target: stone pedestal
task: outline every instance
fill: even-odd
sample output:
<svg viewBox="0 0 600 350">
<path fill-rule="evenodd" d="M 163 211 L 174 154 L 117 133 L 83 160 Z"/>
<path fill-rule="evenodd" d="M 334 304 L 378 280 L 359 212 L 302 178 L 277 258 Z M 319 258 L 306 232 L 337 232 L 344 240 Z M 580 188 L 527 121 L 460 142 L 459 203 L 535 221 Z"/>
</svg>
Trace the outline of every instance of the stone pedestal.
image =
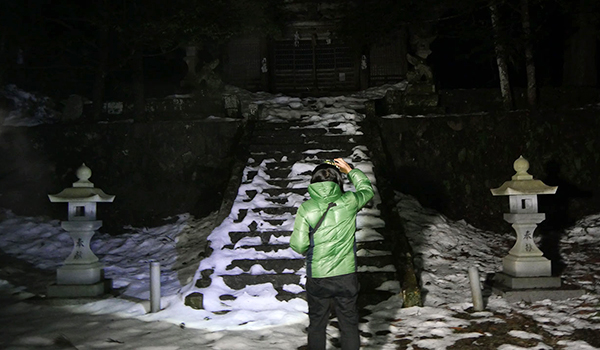
<svg viewBox="0 0 600 350">
<path fill-rule="evenodd" d="M 552 276 L 551 265 L 551 261 L 543 256 L 543 254 L 534 242 L 533 235 L 538 223 L 542 222 L 545 218 L 545 213 L 511 213 L 509 214 L 504 214 L 504 219 L 511 224 L 517 234 L 516 242 L 505 258 L 503 258 L 503 272 L 516 277 L 527 277 Z"/>
<path fill-rule="evenodd" d="M 111 289 L 112 285 L 111 281 L 104 279 L 103 265 L 99 262 L 97 257 L 92 251 L 90 247 L 90 241 L 96 230 L 101 227 L 103 221 L 97 220 L 92 221 L 65 221 L 61 223 L 62 228 L 68 232 L 73 240 L 73 250 L 61 267 L 57 269 L 57 282 L 49 287 L 48 292 L 48 297 L 89 297 L 102 295 Z"/>
</svg>

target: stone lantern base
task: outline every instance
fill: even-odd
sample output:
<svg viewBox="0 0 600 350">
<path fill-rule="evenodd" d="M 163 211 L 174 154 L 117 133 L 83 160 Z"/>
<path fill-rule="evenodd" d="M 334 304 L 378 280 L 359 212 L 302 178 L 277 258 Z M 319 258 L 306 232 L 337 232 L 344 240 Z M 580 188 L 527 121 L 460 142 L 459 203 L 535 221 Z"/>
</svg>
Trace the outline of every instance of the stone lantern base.
<svg viewBox="0 0 600 350">
<path fill-rule="evenodd" d="M 53 284 L 48 287 L 48 297 L 68 298 L 77 297 L 95 297 L 109 293 L 112 289 L 112 279 L 104 279 L 104 273 L 101 263 L 98 262 L 89 264 L 66 264 L 57 270 L 57 283 Z"/>
<path fill-rule="evenodd" d="M 518 257 L 510 254 L 503 258 L 503 272 L 509 275 L 517 277 L 542 277 L 551 276 L 551 261 L 543 256 L 524 256 Z"/>
<path fill-rule="evenodd" d="M 518 301 L 533 302 L 547 299 L 554 300 L 563 300 L 571 298 L 577 298 L 585 294 L 584 290 L 579 288 L 561 283 L 560 277 L 516 277 L 510 276 L 504 273 L 496 273 L 494 277 L 492 288 L 494 294 L 498 295 L 510 302 L 520 302 Z"/>
<path fill-rule="evenodd" d="M 503 265 L 504 271 L 495 274 L 493 281 L 493 289 L 494 293 L 501 296 L 510 302 L 524 301 L 531 302 L 547 299 L 554 300 L 561 300 L 578 297 L 584 294 L 583 290 L 568 285 L 564 285 L 560 277 L 555 276 L 551 276 L 551 270 L 550 261 L 543 257 L 516 258 L 510 254 L 503 259 Z"/>
<path fill-rule="evenodd" d="M 516 277 L 509 275 L 505 273 L 497 273 L 494 277 L 494 282 L 504 287 L 512 289 L 521 289 L 544 288 L 556 288 L 561 287 L 561 281 L 560 277 L 547 276 L 541 277 Z"/>
<path fill-rule="evenodd" d="M 48 287 L 47 296 L 54 298 L 66 298 L 89 297 L 96 297 L 107 294 L 111 291 L 112 287 L 112 279 L 104 279 L 99 282 L 94 284 L 84 285 L 65 285 L 53 284 Z"/>
<path fill-rule="evenodd" d="M 100 281 L 103 276 L 102 264 L 98 262 L 87 264 L 67 264 L 57 269 L 57 284 L 67 284 L 71 285 L 84 284 L 94 284 Z"/>
</svg>

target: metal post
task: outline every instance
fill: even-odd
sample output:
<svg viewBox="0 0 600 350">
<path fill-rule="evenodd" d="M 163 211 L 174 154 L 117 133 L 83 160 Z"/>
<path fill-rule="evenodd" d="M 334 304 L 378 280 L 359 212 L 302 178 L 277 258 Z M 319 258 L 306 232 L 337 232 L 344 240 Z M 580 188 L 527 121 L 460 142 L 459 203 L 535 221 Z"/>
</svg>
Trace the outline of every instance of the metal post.
<svg viewBox="0 0 600 350">
<path fill-rule="evenodd" d="M 473 266 L 468 268 L 468 273 L 471 287 L 473 303 L 473 307 L 475 311 L 483 311 L 483 302 L 481 289 L 480 285 L 479 274 L 477 268 Z"/>
<path fill-rule="evenodd" d="M 154 313 L 160 311 L 161 307 L 160 305 L 161 293 L 160 288 L 161 290 L 160 275 L 160 262 L 151 262 L 150 271 L 150 290 L 151 312 Z"/>
</svg>

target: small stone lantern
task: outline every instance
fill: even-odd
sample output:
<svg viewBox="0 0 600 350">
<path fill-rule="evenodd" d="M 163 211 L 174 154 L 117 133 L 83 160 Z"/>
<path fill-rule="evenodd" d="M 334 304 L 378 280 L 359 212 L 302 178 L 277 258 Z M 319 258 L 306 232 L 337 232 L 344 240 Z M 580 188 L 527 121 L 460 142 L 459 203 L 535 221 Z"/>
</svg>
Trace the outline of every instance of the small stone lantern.
<svg viewBox="0 0 600 350">
<path fill-rule="evenodd" d="M 49 297 L 88 297 L 101 295 L 111 289 L 111 281 L 104 279 L 103 267 L 98 258 L 92 251 L 90 247 L 90 241 L 96 230 L 102 226 L 102 220 L 96 220 L 96 202 L 112 202 L 116 196 L 105 194 L 101 189 L 95 188 L 93 183 L 89 181 L 92 171 L 84 164 L 75 172 L 79 180 L 73 183 L 73 187 L 67 188 L 55 195 L 48 195 L 51 202 L 68 203 L 68 221 L 61 222 L 61 227 L 67 231 L 73 240 L 74 245 L 72 251 L 63 264 L 57 271 L 57 283 L 50 286 L 48 292 Z"/>
<path fill-rule="evenodd" d="M 496 274 L 495 280 L 506 287 L 513 289 L 534 288 L 544 288 L 561 287 L 560 277 L 552 277 L 551 261 L 545 258 L 534 242 L 533 234 L 538 224 L 545 220 L 545 213 L 538 213 L 538 204 L 537 195 L 548 194 L 555 194 L 558 187 L 545 185 L 542 181 L 536 180 L 527 172 L 529 168 L 529 162 L 521 156 L 513 163 L 516 174 L 512 176 L 512 180 L 504 183 L 501 187 L 490 190 L 494 196 L 509 196 L 509 203 L 510 213 L 504 213 L 504 220 L 511 223 L 517 234 L 516 242 L 507 256 L 503 258 L 503 273 Z"/>
<path fill-rule="evenodd" d="M 183 59 L 187 65 L 188 70 L 184 79 L 180 82 L 180 86 L 184 87 L 188 87 L 193 86 L 197 79 L 196 67 L 198 63 L 199 59 L 197 55 L 199 47 L 194 44 L 190 44 L 185 47 L 186 55 Z"/>
</svg>

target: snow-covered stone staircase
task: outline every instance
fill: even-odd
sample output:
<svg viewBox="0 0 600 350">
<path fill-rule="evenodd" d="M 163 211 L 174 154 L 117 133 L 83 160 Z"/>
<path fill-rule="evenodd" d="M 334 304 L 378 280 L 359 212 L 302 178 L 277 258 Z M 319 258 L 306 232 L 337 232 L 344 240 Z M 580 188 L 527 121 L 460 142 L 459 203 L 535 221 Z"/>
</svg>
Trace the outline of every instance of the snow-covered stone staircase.
<svg viewBox="0 0 600 350">
<path fill-rule="evenodd" d="M 340 157 L 364 171 L 375 186 L 375 198 L 359 212 L 357 219 L 358 274 L 361 287 L 359 306 L 373 305 L 400 292 L 392 256 L 380 232 L 385 226 L 377 207 L 381 202 L 361 126 L 362 115 L 351 110 L 337 110 L 318 113 L 311 101 L 302 100 L 304 111 L 292 121 L 271 116 L 255 122 L 254 131 L 250 141 L 249 158 L 243 172 L 243 178 L 230 214 L 209 237 L 212 254 L 201 262 L 195 281 L 186 298 L 188 305 L 216 312 L 230 312 L 238 310 L 261 310 L 268 309 L 306 312 L 304 285 L 305 277 L 305 257 L 292 251 L 289 242 L 297 209 L 309 197 L 307 190 L 312 169 L 325 160 Z M 347 191 L 354 191 L 353 186 L 348 181 L 343 188 Z"/>
</svg>

